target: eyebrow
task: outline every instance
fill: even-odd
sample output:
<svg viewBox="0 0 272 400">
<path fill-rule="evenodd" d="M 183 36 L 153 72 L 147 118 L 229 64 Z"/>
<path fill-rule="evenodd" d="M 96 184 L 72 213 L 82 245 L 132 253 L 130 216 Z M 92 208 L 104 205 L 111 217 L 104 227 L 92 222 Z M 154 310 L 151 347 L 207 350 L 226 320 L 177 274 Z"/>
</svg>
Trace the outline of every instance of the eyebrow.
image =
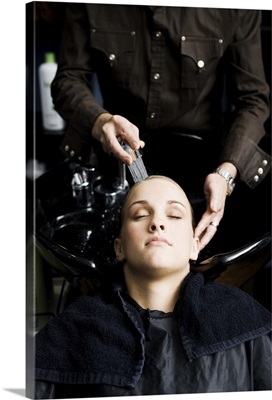
<svg viewBox="0 0 272 400">
<path fill-rule="evenodd" d="M 139 200 L 137 201 L 136 201 L 129 205 L 128 209 L 129 209 L 135 205 L 140 204 L 146 205 L 150 203 L 149 202 L 145 200 Z M 167 204 L 176 204 L 180 205 L 184 208 L 186 209 L 186 207 L 182 202 L 175 200 L 169 200 L 168 199 Z"/>
</svg>

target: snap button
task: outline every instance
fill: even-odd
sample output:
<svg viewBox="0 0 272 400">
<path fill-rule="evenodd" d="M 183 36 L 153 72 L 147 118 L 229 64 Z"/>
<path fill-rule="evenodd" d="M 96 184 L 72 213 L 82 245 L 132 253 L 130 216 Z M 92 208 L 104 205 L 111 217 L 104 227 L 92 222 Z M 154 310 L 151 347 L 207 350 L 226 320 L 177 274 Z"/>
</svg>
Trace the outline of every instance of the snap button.
<svg viewBox="0 0 272 400">
<path fill-rule="evenodd" d="M 116 57 L 115 54 L 114 55 L 113 53 L 109 55 L 109 59 L 110 61 L 114 61 Z"/>
<path fill-rule="evenodd" d="M 131 31 L 131 35 L 133 36 L 137 34 L 136 33 L 135 31 Z"/>
<path fill-rule="evenodd" d="M 154 119 L 156 115 L 155 112 L 153 112 L 150 114 L 150 118 L 153 119 Z"/>
<path fill-rule="evenodd" d="M 159 38 L 163 35 L 162 34 L 161 31 L 156 31 L 155 34 L 156 37 Z"/>
<path fill-rule="evenodd" d="M 259 178 L 258 174 L 257 176 L 256 174 L 253 179 L 254 179 L 255 182 L 258 182 Z"/>
<path fill-rule="evenodd" d="M 69 151 L 69 146 L 67 144 L 65 147 L 65 151 Z"/>
<path fill-rule="evenodd" d="M 185 41 L 186 39 L 185 35 L 184 37 L 183 35 L 181 38 L 182 41 Z"/>
<path fill-rule="evenodd" d="M 221 45 L 223 43 L 223 39 L 219 39 L 218 41 Z"/>
<path fill-rule="evenodd" d="M 73 157 L 75 153 L 72 149 L 70 152 L 70 156 Z"/>
<path fill-rule="evenodd" d="M 258 171 L 258 172 L 260 175 L 263 174 L 263 168 L 259 168 Z"/>
<path fill-rule="evenodd" d="M 265 166 L 269 163 L 268 162 L 267 160 L 263 160 L 262 162 L 263 166 Z"/>
<path fill-rule="evenodd" d="M 94 28 L 90 30 L 92 31 L 90 32 L 95 33 L 96 31 L 96 29 Z"/>
<path fill-rule="evenodd" d="M 203 60 L 199 60 L 197 64 L 199 68 L 203 68 L 205 64 Z"/>
<path fill-rule="evenodd" d="M 155 73 L 153 76 L 154 79 L 156 80 L 160 79 L 160 74 L 159 73 Z"/>
</svg>

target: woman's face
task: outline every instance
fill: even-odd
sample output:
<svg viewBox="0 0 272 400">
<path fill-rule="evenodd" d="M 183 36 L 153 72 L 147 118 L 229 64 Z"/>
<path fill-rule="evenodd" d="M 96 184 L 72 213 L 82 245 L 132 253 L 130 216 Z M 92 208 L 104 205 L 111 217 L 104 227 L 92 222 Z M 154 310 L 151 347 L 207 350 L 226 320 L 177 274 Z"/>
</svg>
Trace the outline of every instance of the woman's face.
<svg viewBox="0 0 272 400">
<path fill-rule="evenodd" d="M 125 268 L 130 268 L 138 271 L 142 273 L 159 273 L 189 269 L 189 260 L 198 258 L 198 240 L 194 237 L 192 223 L 191 207 L 185 194 L 179 186 L 172 182 L 162 178 L 157 178 L 144 181 L 132 188 L 126 201 L 123 214 L 123 224 L 120 237 L 115 240 L 115 248 L 117 259 L 124 262 Z"/>
</svg>

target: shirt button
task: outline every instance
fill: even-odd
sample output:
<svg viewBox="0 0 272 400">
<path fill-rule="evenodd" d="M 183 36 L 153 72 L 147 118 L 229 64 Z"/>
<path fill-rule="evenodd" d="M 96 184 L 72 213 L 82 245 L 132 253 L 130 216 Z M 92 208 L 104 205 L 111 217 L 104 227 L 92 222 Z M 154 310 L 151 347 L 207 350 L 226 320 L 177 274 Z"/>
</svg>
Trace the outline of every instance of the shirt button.
<svg viewBox="0 0 272 400">
<path fill-rule="evenodd" d="M 261 176 L 263 173 L 263 168 L 259 168 L 258 171 L 258 172 Z"/>
<path fill-rule="evenodd" d="M 153 76 L 154 79 L 156 80 L 160 79 L 160 74 L 159 73 L 155 73 Z"/>
<path fill-rule="evenodd" d="M 258 174 L 257 176 L 256 174 L 253 179 L 254 179 L 255 182 L 258 182 L 259 178 Z"/>
<path fill-rule="evenodd" d="M 219 39 L 218 41 L 221 45 L 223 43 L 223 39 Z"/>
<path fill-rule="evenodd" d="M 199 60 L 197 64 L 199 68 L 203 68 L 205 64 L 203 60 Z"/>
<path fill-rule="evenodd" d="M 154 119 L 156 115 L 155 112 L 153 112 L 150 114 L 150 118 L 153 119 Z"/>
<path fill-rule="evenodd" d="M 70 156 L 73 157 L 75 153 L 72 149 L 70 152 Z"/>
<path fill-rule="evenodd" d="M 163 35 L 162 34 L 161 31 L 156 31 L 155 34 L 156 37 L 159 38 Z"/>
<path fill-rule="evenodd" d="M 110 61 L 114 61 L 116 57 L 115 54 L 114 55 L 113 53 L 109 55 L 109 59 Z"/>
<path fill-rule="evenodd" d="M 181 39 L 182 41 L 186 41 L 186 37 L 184 36 L 182 36 Z"/>
<path fill-rule="evenodd" d="M 65 147 L 65 151 L 69 151 L 69 146 L 67 144 Z"/>
<path fill-rule="evenodd" d="M 136 32 L 135 31 L 131 31 L 131 35 L 134 36 L 136 35 Z"/>
<path fill-rule="evenodd" d="M 269 163 L 268 162 L 267 160 L 263 160 L 262 162 L 263 166 L 265 166 Z"/>
</svg>

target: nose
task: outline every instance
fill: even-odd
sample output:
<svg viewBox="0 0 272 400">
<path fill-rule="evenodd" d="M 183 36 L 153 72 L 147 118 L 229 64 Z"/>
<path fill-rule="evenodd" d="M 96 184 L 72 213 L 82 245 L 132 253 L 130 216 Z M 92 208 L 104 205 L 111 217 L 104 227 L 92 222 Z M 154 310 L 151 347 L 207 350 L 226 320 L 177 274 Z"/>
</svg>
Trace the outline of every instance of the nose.
<svg viewBox="0 0 272 400">
<path fill-rule="evenodd" d="M 157 224 L 153 222 L 150 227 L 151 231 L 153 232 L 157 230 L 160 231 L 160 230 L 163 231 L 165 230 L 165 226 L 162 224 Z"/>
</svg>

